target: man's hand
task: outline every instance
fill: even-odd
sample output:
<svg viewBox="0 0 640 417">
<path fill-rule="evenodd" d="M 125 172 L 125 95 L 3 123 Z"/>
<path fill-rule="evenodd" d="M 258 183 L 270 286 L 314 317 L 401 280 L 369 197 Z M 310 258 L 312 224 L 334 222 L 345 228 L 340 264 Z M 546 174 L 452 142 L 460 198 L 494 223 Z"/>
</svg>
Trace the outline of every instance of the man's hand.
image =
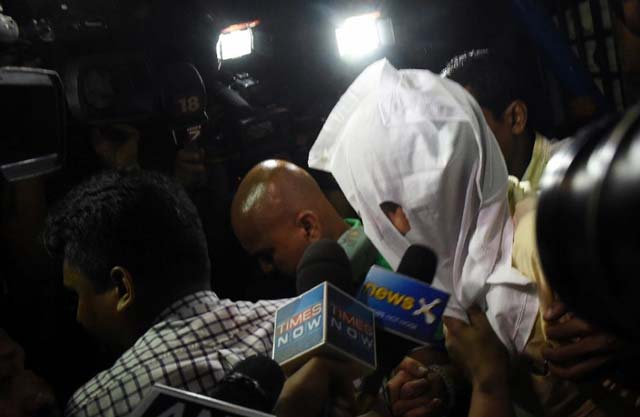
<svg viewBox="0 0 640 417">
<path fill-rule="evenodd" d="M 0 329 L 0 417 L 29 417 L 37 415 L 45 415 L 54 416 L 58 414 L 54 395 L 50 387 L 40 378 L 30 371 L 24 370 L 24 353 L 21 347 L 10 338 L 4 331 Z"/>
<path fill-rule="evenodd" d="M 622 342 L 614 336 L 603 331 L 568 312 L 566 306 L 560 302 L 556 302 L 547 309 L 544 315 L 547 326 L 546 330 L 547 336 L 551 341 L 558 342 L 556 346 L 543 349 L 542 354 L 544 359 L 548 361 L 550 371 L 557 376 L 564 379 L 580 379 L 598 369 L 613 360 L 622 347 Z"/>
<path fill-rule="evenodd" d="M 508 384 L 508 369 L 509 359 L 507 351 L 492 329 L 484 312 L 475 306 L 467 311 L 470 323 L 468 324 L 456 319 L 445 317 L 445 329 L 446 345 L 452 360 L 465 370 L 473 387 L 469 417 L 512 417 L 513 415 Z"/>
<path fill-rule="evenodd" d="M 131 169 L 139 167 L 138 156 L 138 149 L 140 138 L 140 132 L 134 127 L 127 125 L 114 125 L 105 127 L 92 129 L 90 139 L 91 143 L 96 154 L 104 166 L 109 169 Z"/>
<path fill-rule="evenodd" d="M 481 384 L 487 382 L 499 380 L 504 381 L 508 375 L 508 366 L 509 360 L 507 351 L 492 329 L 483 311 L 474 306 L 468 312 L 470 324 L 448 317 L 444 317 L 446 346 L 452 360 L 460 366 L 466 373 L 472 384 Z"/>
<path fill-rule="evenodd" d="M 447 395 L 446 387 L 441 377 L 437 374 L 430 372 L 419 361 L 406 356 L 396 369 L 395 374 L 388 383 L 387 387 L 393 415 L 399 417 L 415 417 L 438 416 L 444 411 L 444 400 Z"/>
<path fill-rule="evenodd" d="M 177 153 L 175 163 L 175 178 L 186 188 L 196 187 L 203 184 L 206 180 L 206 174 L 207 170 L 204 161 L 205 155 L 204 150 L 190 150 L 180 149 Z"/>
<path fill-rule="evenodd" d="M 355 400 L 352 371 L 346 363 L 320 357 L 314 357 L 289 377 L 286 381 L 273 412 L 279 417 L 290 417 L 306 416 L 311 417 L 320 416 L 325 405 L 333 404 L 336 409 L 332 415 L 351 415 L 355 407 Z"/>
</svg>

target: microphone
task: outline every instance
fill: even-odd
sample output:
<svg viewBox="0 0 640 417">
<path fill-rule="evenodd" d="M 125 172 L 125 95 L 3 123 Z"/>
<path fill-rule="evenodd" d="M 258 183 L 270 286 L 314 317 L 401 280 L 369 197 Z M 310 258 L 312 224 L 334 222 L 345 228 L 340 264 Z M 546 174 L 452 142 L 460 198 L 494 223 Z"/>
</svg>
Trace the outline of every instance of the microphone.
<svg viewBox="0 0 640 417">
<path fill-rule="evenodd" d="M 379 346 L 385 346 L 384 355 L 380 356 L 378 370 L 364 380 L 361 389 L 363 393 L 375 395 L 385 379 L 410 351 L 421 345 L 427 344 L 432 340 L 441 320 L 449 295 L 429 286 L 433 281 L 437 267 L 437 257 L 431 249 L 420 245 L 411 245 L 402 257 L 396 273 L 372 266 L 359 291 L 358 298 L 376 312 L 376 335 Z"/>
<path fill-rule="evenodd" d="M 377 325 L 389 332 L 422 345 L 432 342 L 434 334 L 438 330 L 443 313 L 449 298 L 449 294 L 431 287 L 437 266 L 437 258 L 433 251 L 423 246 L 412 245 L 403 256 L 397 273 L 376 266 L 372 266 L 358 292 L 358 299 L 375 311 L 377 319 Z M 414 277 L 408 276 L 404 272 L 411 273 Z"/>
<path fill-rule="evenodd" d="M 338 288 L 351 295 L 355 293 L 355 287 L 352 283 L 352 267 L 347 254 L 341 245 L 329 239 L 323 239 L 313 243 L 307 247 L 297 267 L 296 276 L 296 282 L 297 294 L 301 294 L 309 290 L 326 281 L 334 285 Z"/>
<path fill-rule="evenodd" d="M 273 351 L 273 359 L 278 362 L 286 373 L 291 374 L 313 356 L 321 355 L 348 362 L 353 368 L 353 374 L 357 376 L 369 373 L 376 368 L 375 320 L 373 311 L 355 299 L 346 291 L 351 284 L 351 268 L 345 252 L 335 241 L 321 240 L 310 245 L 305 252 L 297 268 L 297 288 L 300 295 L 276 312 Z"/>
<path fill-rule="evenodd" d="M 403 256 L 397 269 L 397 273 L 405 275 L 431 285 L 435 276 L 437 265 L 437 257 L 433 251 L 425 246 L 414 244 L 409 247 Z"/>
<path fill-rule="evenodd" d="M 251 356 L 239 362 L 215 387 L 211 394 L 212 398 L 263 412 L 271 412 L 275 405 L 285 381 L 284 373 L 276 362 L 265 356 Z"/>
</svg>

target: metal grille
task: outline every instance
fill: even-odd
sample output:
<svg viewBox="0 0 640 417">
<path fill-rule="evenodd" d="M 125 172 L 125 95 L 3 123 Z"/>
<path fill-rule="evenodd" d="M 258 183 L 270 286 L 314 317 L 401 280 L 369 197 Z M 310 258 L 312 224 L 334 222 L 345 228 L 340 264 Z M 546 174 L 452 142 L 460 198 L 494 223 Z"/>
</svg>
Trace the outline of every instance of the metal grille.
<svg viewBox="0 0 640 417">
<path fill-rule="evenodd" d="M 555 2 L 555 11 L 554 22 L 558 27 L 568 38 L 575 53 L 585 65 L 593 76 L 594 81 L 606 98 L 618 110 L 623 110 L 626 104 L 621 73 L 620 60 L 613 27 L 614 21 L 612 10 L 612 0 L 584 0 L 571 2 L 561 1 Z"/>
</svg>

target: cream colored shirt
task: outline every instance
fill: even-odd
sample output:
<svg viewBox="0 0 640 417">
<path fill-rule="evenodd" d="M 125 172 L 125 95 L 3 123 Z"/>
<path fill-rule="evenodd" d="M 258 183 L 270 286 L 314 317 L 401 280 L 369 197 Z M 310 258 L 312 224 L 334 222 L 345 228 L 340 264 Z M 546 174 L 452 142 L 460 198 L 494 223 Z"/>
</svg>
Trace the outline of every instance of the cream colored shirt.
<svg viewBox="0 0 640 417">
<path fill-rule="evenodd" d="M 596 406 L 590 398 L 589 390 L 570 381 L 558 378 L 550 374 L 542 375 L 530 371 L 535 368 L 544 368 L 544 361 L 540 352 L 549 342 L 546 337 L 545 322 L 542 317 L 543 312 L 554 301 L 554 294 L 549 287 L 542 268 L 537 245 L 535 221 L 536 219 L 535 198 L 531 196 L 519 202 L 515 210 L 514 222 L 516 223 L 512 256 L 513 266 L 536 283 L 540 301 L 540 312 L 531 336 L 519 361 L 518 388 L 514 390 L 516 401 L 529 411 L 537 415 L 560 417 L 597 417 L 612 416 Z M 535 392 L 537 401 L 532 402 L 531 391 Z"/>
<path fill-rule="evenodd" d="M 551 140 L 537 132 L 530 162 L 521 180 L 514 176 L 509 176 L 509 184 L 508 195 L 511 214 L 515 213 L 516 205 L 528 197 L 536 193 L 538 190 L 539 183 L 545 168 L 548 162 L 559 147 L 561 142 L 555 140 Z"/>
</svg>

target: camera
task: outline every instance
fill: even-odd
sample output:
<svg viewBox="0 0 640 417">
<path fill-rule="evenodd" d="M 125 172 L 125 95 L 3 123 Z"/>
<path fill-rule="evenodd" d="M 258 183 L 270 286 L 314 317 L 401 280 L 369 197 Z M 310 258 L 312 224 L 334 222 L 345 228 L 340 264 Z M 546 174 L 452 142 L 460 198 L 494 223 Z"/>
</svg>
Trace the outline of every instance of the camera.
<svg viewBox="0 0 640 417">
<path fill-rule="evenodd" d="M 211 160 L 226 162 L 258 158 L 288 150 L 293 143 L 288 109 L 259 94 L 262 84 L 244 72 L 228 74 L 220 69 L 216 44 L 224 35 L 209 12 L 190 0 L 177 5 L 167 1 L 151 2 L 119 2 L 115 1 L 27 1 L 24 8 L 13 7 L 16 16 L 1 15 L 11 28 L 4 37 L 0 33 L 0 65 L 43 67 L 59 73 L 58 82 L 62 80 L 62 103 L 58 103 L 47 112 L 66 111 L 69 126 L 105 127 L 116 124 L 152 125 L 166 128 L 178 148 L 206 148 Z M 32 114 L 43 109 L 38 106 L 29 109 Z M 42 137 L 36 134 L 32 140 L 39 141 Z"/>
</svg>

